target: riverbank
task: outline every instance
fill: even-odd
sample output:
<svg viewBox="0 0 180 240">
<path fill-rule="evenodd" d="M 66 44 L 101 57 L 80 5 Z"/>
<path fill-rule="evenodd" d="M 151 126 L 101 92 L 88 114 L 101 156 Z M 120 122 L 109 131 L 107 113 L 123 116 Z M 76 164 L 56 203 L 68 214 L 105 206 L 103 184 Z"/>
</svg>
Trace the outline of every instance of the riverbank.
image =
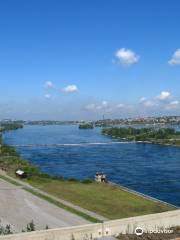
<svg viewBox="0 0 180 240">
<path fill-rule="evenodd" d="M 136 193 L 131 192 L 127 189 L 122 188 L 118 186 L 114 186 L 111 184 L 98 184 L 94 182 L 90 184 L 84 184 L 79 182 L 73 181 L 63 181 L 55 180 L 51 179 L 50 181 L 35 177 L 30 180 L 21 180 L 7 176 L 1 176 L 4 180 L 9 181 L 13 184 L 22 186 L 25 190 L 58 206 L 81 216 L 92 222 L 99 222 L 102 218 L 98 214 L 104 215 L 104 220 L 111 219 L 115 219 L 149 214 L 154 213 L 158 213 L 177 209 L 175 207 L 167 204 L 156 200 L 157 199 L 148 199 L 148 197 L 139 195 Z M 83 215 L 81 207 L 97 214 L 92 215 L 87 212 Z M 80 209 L 75 209 L 75 206 L 80 206 Z M 88 214 L 92 216 L 88 218 Z"/>
<path fill-rule="evenodd" d="M 179 132 L 172 128 L 162 128 L 158 129 L 150 128 L 135 128 L 129 127 L 127 128 L 123 127 L 119 128 L 117 127 L 113 127 L 111 128 L 104 128 L 101 133 L 107 136 L 108 136 L 126 141 L 140 143 L 144 143 L 157 144 L 171 146 L 180 146 L 180 132 Z"/>
<path fill-rule="evenodd" d="M 52 195 L 57 198 L 64 200 L 80 207 L 96 213 L 104 217 L 104 218 L 113 219 L 136 216 L 141 215 L 166 211 L 176 209 L 168 205 L 151 200 L 126 191 L 121 188 L 117 186 L 113 186 L 105 184 L 99 184 L 91 180 L 78 181 L 74 178 L 70 178 L 66 180 L 62 177 L 51 176 L 47 174 L 41 172 L 38 168 L 27 161 L 22 159 L 17 153 L 14 148 L 7 145 L 2 144 L 1 148 L 0 161 L 0 167 L 6 171 L 7 175 L 11 176 L 15 179 L 18 179 L 15 174 L 16 169 L 21 169 L 27 173 L 27 178 L 22 181 L 35 187 L 40 190 Z M 98 219 L 89 217 L 87 213 L 86 215 L 82 216 L 91 221 L 99 221 Z M 75 213 L 82 215 L 80 211 Z M 66 210 L 72 210 L 71 208 Z"/>
</svg>

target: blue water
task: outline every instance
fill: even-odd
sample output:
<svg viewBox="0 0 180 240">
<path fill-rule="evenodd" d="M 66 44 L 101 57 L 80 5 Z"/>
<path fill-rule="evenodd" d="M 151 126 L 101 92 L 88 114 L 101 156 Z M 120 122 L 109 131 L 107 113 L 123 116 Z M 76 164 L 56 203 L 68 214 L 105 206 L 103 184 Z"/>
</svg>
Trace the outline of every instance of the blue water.
<svg viewBox="0 0 180 240">
<path fill-rule="evenodd" d="M 79 130 L 77 125 L 68 126 L 64 125 L 62 126 L 26 126 L 22 129 L 14 131 L 8 132 L 4 135 L 4 141 L 8 144 L 15 145 L 18 152 L 22 157 L 37 165 L 44 171 L 50 174 L 59 175 L 66 177 L 74 177 L 78 179 L 90 178 L 94 178 L 94 174 L 98 171 L 102 171 L 106 173 L 109 180 L 120 184 L 135 190 L 149 195 L 176 205 L 180 206 L 180 147 L 166 146 L 137 143 L 118 143 L 118 140 L 105 136 L 101 135 L 101 128 L 85 130 Z"/>
</svg>

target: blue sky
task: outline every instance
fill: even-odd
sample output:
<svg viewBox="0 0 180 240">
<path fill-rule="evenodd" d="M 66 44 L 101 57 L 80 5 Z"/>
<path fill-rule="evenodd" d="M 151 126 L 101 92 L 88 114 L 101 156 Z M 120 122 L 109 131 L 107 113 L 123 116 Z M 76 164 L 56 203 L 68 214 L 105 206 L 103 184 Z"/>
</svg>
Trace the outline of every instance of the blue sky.
<svg viewBox="0 0 180 240">
<path fill-rule="evenodd" d="M 139 0 L 75 0 L 33 0 L 29 1 L 17 0 L 0 1 L 0 81 L 1 85 L 0 104 L 0 118 L 27 119 L 57 119 L 61 120 L 80 119 L 92 119 L 101 118 L 104 113 L 106 117 L 130 117 L 156 115 L 180 115 L 180 34 L 179 30 L 180 14 L 180 2 L 176 0 L 172 1 L 154 0 L 149 1 Z"/>
</svg>

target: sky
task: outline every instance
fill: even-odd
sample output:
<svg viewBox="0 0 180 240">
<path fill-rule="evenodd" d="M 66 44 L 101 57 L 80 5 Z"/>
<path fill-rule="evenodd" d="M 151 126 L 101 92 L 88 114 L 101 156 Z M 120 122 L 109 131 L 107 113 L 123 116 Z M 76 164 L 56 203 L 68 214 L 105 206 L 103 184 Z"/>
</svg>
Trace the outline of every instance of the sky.
<svg viewBox="0 0 180 240">
<path fill-rule="evenodd" d="M 8 118 L 30 120 L 50 119 L 59 120 L 87 120 L 100 119 L 103 115 L 107 118 L 139 117 L 169 115 L 180 115 L 180 33 L 179 29 L 180 17 L 180 0 L 153 0 L 149 1 L 139 0 L 57 0 L 33 0 L 29 1 L 19 0 L 0 1 L 0 115 L 0 119 Z"/>
</svg>

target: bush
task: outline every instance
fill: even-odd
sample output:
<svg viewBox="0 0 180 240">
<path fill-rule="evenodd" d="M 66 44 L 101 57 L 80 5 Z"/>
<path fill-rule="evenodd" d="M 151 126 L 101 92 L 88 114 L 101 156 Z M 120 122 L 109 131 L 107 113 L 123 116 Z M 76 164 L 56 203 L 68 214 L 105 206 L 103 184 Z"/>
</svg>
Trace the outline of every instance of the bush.
<svg viewBox="0 0 180 240">
<path fill-rule="evenodd" d="M 85 179 L 81 181 L 83 184 L 89 184 L 93 182 L 91 179 Z"/>
<path fill-rule="evenodd" d="M 52 179 L 50 178 L 52 178 L 49 174 L 45 173 L 39 173 L 39 175 L 38 176 L 42 178 Z"/>
<path fill-rule="evenodd" d="M 51 176 L 51 179 L 55 180 L 64 181 L 64 177 L 62 176 Z"/>
<path fill-rule="evenodd" d="M 4 227 L 0 225 L 0 235 L 8 235 L 13 233 L 11 230 L 11 226 L 10 225 L 6 225 L 6 227 Z"/>
<path fill-rule="evenodd" d="M 27 225 L 26 229 L 28 233 L 29 232 L 37 230 L 35 229 L 35 225 L 33 221 L 33 220 L 28 224 Z"/>
<path fill-rule="evenodd" d="M 71 182 L 78 182 L 78 180 L 74 178 L 69 178 L 68 181 Z"/>
</svg>

